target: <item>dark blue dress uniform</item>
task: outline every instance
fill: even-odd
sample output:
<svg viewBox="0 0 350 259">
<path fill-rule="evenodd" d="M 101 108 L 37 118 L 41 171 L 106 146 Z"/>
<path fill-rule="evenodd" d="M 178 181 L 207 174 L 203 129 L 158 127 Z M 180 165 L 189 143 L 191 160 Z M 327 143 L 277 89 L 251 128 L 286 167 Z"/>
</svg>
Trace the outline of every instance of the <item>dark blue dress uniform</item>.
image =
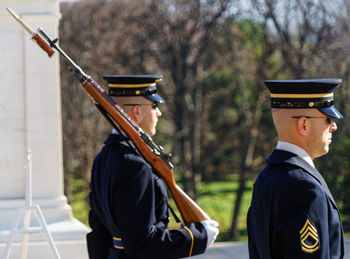
<svg viewBox="0 0 350 259">
<path fill-rule="evenodd" d="M 342 227 L 337 206 L 323 178 L 316 169 L 311 166 L 303 159 L 292 153 L 276 149 L 267 160 L 267 165 L 260 173 L 254 185 L 252 201 L 248 214 L 247 224 L 248 228 L 250 258 L 254 259 L 281 258 L 344 258 L 344 244 Z"/>
<path fill-rule="evenodd" d="M 259 174 L 254 184 L 252 199 L 247 218 L 249 255 L 251 259 L 290 258 L 320 258 L 324 259 L 335 258 L 344 258 L 344 244 L 343 231 L 337 206 L 323 178 L 317 170 L 301 157 L 291 152 L 275 149 L 267 161 L 267 165 Z M 333 90 L 343 81 L 339 79 L 309 79 L 307 80 L 266 80 L 265 84 L 271 93 L 271 107 L 277 109 L 317 109 L 328 117 L 337 118 L 343 117 L 334 106 Z M 298 116 L 293 118 L 309 117 L 305 116 Z"/>
<path fill-rule="evenodd" d="M 92 232 L 88 234 L 88 245 L 90 258 L 177 258 L 200 254 L 205 251 L 207 239 L 206 232 L 201 223 L 193 223 L 177 230 L 168 230 L 169 215 L 167 202 L 167 194 L 162 181 L 152 170 L 148 164 L 129 147 L 125 145 L 122 137 L 118 134 L 111 134 L 105 142 L 105 145 L 94 161 L 90 186 L 90 205 L 91 209 L 89 219 Z"/>
</svg>

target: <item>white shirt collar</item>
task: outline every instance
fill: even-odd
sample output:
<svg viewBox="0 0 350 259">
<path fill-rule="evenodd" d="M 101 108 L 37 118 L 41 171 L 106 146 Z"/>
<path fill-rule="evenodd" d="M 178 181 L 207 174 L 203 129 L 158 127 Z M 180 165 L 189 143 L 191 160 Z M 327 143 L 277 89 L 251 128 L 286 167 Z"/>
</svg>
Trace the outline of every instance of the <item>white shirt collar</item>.
<svg viewBox="0 0 350 259">
<path fill-rule="evenodd" d="M 294 144 L 288 142 L 282 141 L 278 141 L 276 149 L 287 151 L 293 153 L 297 155 L 303 159 L 313 167 L 315 168 L 314 164 L 310 156 L 309 155 L 305 150 L 298 146 Z"/>
</svg>

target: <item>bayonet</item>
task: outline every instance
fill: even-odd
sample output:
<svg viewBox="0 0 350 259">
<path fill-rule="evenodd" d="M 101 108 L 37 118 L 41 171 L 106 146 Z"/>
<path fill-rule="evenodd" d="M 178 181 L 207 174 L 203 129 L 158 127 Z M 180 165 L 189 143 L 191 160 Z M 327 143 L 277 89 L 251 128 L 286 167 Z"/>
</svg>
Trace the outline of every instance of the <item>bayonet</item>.
<svg viewBox="0 0 350 259">
<path fill-rule="evenodd" d="M 50 58 L 54 53 L 54 51 L 45 41 L 39 34 L 41 31 L 40 27 L 35 33 L 34 31 L 29 25 L 24 22 L 24 20 L 19 17 L 14 11 L 7 7 L 6 6 L 7 11 L 14 17 L 17 22 L 21 24 L 24 29 L 31 35 L 31 39 L 37 43 L 48 55 Z"/>
<path fill-rule="evenodd" d="M 20 18 L 13 10 L 8 7 L 6 7 L 7 11 L 21 24 L 28 33 L 32 35 L 32 37 L 33 37 L 35 33 L 33 29 L 27 24 L 25 23 L 23 19 Z"/>
</svg>

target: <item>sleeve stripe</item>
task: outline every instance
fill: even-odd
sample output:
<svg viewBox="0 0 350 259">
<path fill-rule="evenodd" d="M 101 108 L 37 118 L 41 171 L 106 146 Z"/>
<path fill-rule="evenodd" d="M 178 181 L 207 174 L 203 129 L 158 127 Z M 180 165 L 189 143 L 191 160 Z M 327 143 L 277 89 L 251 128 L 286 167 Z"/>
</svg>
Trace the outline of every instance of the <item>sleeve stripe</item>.
<svg viewBox="0 0 350 259">
<path fill-rule="evenodd" d="M 184 227 L 190 234 L 192 240 L 191 241 L 191 246 L 190 250 L 189 257 L 192 256 L 192 252 L 194 243 L 194 239 L 193 234 L 190 229 L 185 226 Z"/>
</svg>

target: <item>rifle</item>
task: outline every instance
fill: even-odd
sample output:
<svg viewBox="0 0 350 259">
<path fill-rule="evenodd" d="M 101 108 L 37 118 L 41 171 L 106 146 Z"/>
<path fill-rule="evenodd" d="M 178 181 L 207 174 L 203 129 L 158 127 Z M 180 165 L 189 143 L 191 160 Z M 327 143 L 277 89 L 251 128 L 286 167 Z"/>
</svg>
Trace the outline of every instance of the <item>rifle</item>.
<svg viewBox="0 0 350 259">
<path fill-rule="evenodd" d="M 85 91 L 92 97 L 97 107 L 105 116 L 107 120 L 111 123 L 113 127 L 117 127 L 128 136 L 144 158 L 162 178 L 165 182 L 173 198 L 186 226 L 191 223 L 210 219 L 208 215 L 176 184 L 173 170 L 173 166 L 169 160 L 170 155 L 164 152 L 162 147 L 156 145 L 153 141 L 122 109 L 104 90 L 103 88 L 88 75 L 57 45 L 58 39 L 51 40 L 40 27 L 35 33 L 31 27 L 24 22 L 16 13 L 9 8 L 6 8 L 9 13 L 22 25 L 27 32 L 31 34 L 33 40 L 51 57 L 55 53 L 54 49 L 58 51 L 70 64 L 69 70 L 77 77 Z"/>
</svg>

